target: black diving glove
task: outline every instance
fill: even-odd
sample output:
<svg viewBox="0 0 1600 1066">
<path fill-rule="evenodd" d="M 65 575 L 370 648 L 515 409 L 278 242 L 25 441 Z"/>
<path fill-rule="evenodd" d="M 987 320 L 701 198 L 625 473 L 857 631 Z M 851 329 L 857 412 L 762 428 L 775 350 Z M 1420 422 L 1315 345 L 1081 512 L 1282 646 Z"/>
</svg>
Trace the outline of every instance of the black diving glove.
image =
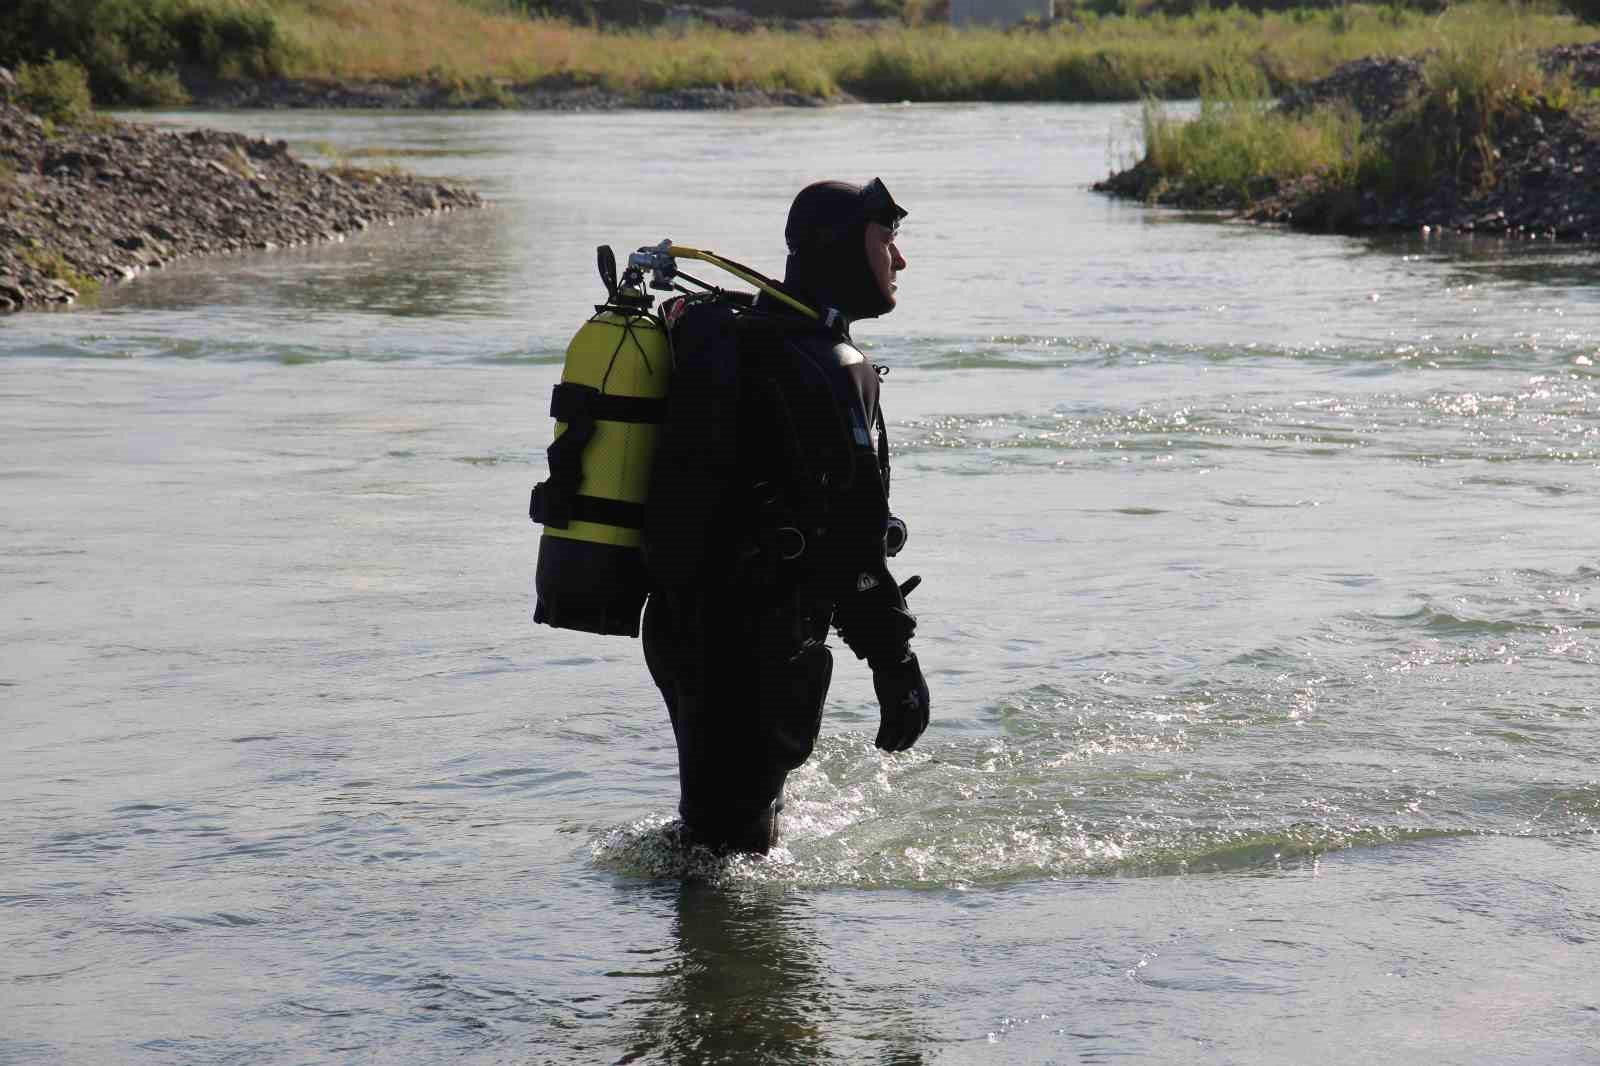
<svg viewBox="0 0 1600 1066">
<path fill-rule="evenodd" d="M 909 750 L 929 724 L 930 695 L 916 656 L 908 648 L 895 655 L 869 658 L 875 691 L 880 705 L 880 727 L 874 744 L 882 750 L 896 752 Z"/>
<path fill-rule="evenodd" d="M 887 572 L 883 570 L 881 581 L 862 573 L 863 582 L 871 579 L 872 584 L 839 601 L 835 610 L 834 623 L 841 637 L 857 658 L 875 662 L 898 663 L 908 652 L 908 643 L 916 630 L 916 618 L 907 608 L 905 596 L 922 582 L 920 576 L 915 576 L 897 587 Z"/>
</svg>

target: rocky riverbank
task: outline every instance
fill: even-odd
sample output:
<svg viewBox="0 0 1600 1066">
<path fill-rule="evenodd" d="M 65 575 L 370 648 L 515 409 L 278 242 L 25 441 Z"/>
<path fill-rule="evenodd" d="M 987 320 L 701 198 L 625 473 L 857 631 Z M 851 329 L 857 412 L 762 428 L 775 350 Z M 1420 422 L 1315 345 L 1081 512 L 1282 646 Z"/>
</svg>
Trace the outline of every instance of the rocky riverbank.
<svg viewBox="0 0 1600 1066">
<path fill-rule="evenodd" d="M 0 311 L 66 305 L 93 297 L 102 285 L 132 279 L 142 272 L 185 257 L 331 241 L 392 220 L 482 205 L 478 194 L 458 186 L 392 172 L 313 167 L 292 158 L 285 143 L 208 130 L 179 133 L 100 118 L 82 128 L 58 128 L 0 98 Z"/>
<path fill-rule="evenodd" d="M 1143 161 L 1093 186 L 1099 192 L 1184 208 L 1225 211 L 1253 221 L 1278 223 L 1305 230 L 1356 233 L 1395 230 L 1471 233 L 1569 240 L 1600 240 L 1600 114 L 1582 102 L 1558 106 L 1531 96 L 1494 123 L 1492 141 L 1453 171 L 1441 172 L 1425 190 L 1337 185 L 1316 174 L 1281 183 L 1264 176 L 1244 191 L 1174 180 Z M 1346 103 L 1381 137 L 1392 160 L 1420 151 L 1416 127 L 1401 120 L 1405 107 L 1424 84 L 1423 65 L 1416 60 L 1371 58 L 1347 64 L 1323 79 L 1284 95 L 1277 107 L 1288 114 L 1334 103 Z M 1565 71 L 1579 94 L 1600 90 L 1600 44 L 1554 48 L 1539 55 L 1540 64 L 1550 71 Z"/>
</svg>

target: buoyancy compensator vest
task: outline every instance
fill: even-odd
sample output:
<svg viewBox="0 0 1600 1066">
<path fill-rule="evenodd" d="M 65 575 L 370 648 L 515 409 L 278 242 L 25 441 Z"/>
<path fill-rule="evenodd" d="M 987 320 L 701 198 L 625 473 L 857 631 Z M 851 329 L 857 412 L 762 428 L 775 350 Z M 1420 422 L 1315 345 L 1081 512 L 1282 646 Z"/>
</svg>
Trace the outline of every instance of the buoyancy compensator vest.
<svg viewBox="0 0 1600 1066">
<path fill-rule="evenodd" d="M 554 388 L 550 413 L 556 420 L 555 439 L 547 451 L 551 476 L 533 488 L 529 517 L 543 526 L 535 579 L 535 622 L 592 633 L 638 636 L 640 614 L 651 584 L 641 553 L 649 486 L 674 358 L 665 324 L 651 309 L 654 299 L 645 289 L 645 272 L 650 271 L 649 288 L 684 291 L 677 284 L 676 258 L 694 258 L 726 270 L 812 318 L 820 317 L 754 271 L 712 253 L 662 242 L 634 253 L 619 282 L 611 248 L 598 248 L 599 270 L 609 298 L 577 332 L 567 349 L 561 382 Z"/>
</svg>

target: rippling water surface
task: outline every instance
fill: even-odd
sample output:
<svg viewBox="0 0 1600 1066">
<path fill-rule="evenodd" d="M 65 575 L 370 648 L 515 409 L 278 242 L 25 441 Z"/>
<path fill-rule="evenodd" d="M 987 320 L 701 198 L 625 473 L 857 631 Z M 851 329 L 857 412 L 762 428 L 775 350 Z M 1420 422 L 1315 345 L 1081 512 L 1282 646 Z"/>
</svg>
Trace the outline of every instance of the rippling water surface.
<svg viewBox="0 0 1600 1066">
<path fill-rule="evenodd" d="M 1600 615 L 1600 297 L 1593 253 L 1518 243 L 1323 239 L 1111 203 L 1086 189 L 1132 147 L 1130 111 L 1119 107 L 864 107 L 719 115 L 170 115 L 153 121 L 224 126 L 475 182 L 493 209 L 383 228 L 340 245 L 189 263 L 113 291 L 98 309 L 0 321 L 0 708 L 0 1063 L 629 1062 L 1069 1063 L 1106 1061 L 1563 1063 L 1600 1061 Z M 792 192 L 810 179 L 877 174 L 909 208 L 899 312 L 857 330 L 887 378 L 897 506 L 914 530 L 899 569 L 926 577 L 914 598 L 936 721 L 912 754 L 878 754 L 870 679 L 842 658 L 818 755 L 791 780 L 784 846 L 770 858 L 717 864 L 673 846 L 675 768 L 669 728 L 633 642 L 533 628 L 527 616 L 537 535 L 524 513 L 550 434 L 546 399 L 567 339 L 599 295 L 592 248 L 679 240 L 781 272 L 781 222 Z"/>
</svg>

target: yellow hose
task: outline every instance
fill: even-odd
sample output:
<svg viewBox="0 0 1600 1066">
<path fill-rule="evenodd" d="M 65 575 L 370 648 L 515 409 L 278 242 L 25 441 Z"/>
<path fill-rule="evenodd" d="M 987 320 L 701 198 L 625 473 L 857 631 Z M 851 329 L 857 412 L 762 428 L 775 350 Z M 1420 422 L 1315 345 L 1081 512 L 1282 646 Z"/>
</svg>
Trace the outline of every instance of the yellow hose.
<svg viewBox="0 0 1600 1066">
<path fill-rule="evenodd" d="M 691 259 L 708 263 L 733 275 L 815 320 L 821 320 L 821 314 L 777 288 L 776 284 L 756 273 L 752 270 L 712 252 L 673 244 L 667 250 L 672 257 Z"/>
</svg>

